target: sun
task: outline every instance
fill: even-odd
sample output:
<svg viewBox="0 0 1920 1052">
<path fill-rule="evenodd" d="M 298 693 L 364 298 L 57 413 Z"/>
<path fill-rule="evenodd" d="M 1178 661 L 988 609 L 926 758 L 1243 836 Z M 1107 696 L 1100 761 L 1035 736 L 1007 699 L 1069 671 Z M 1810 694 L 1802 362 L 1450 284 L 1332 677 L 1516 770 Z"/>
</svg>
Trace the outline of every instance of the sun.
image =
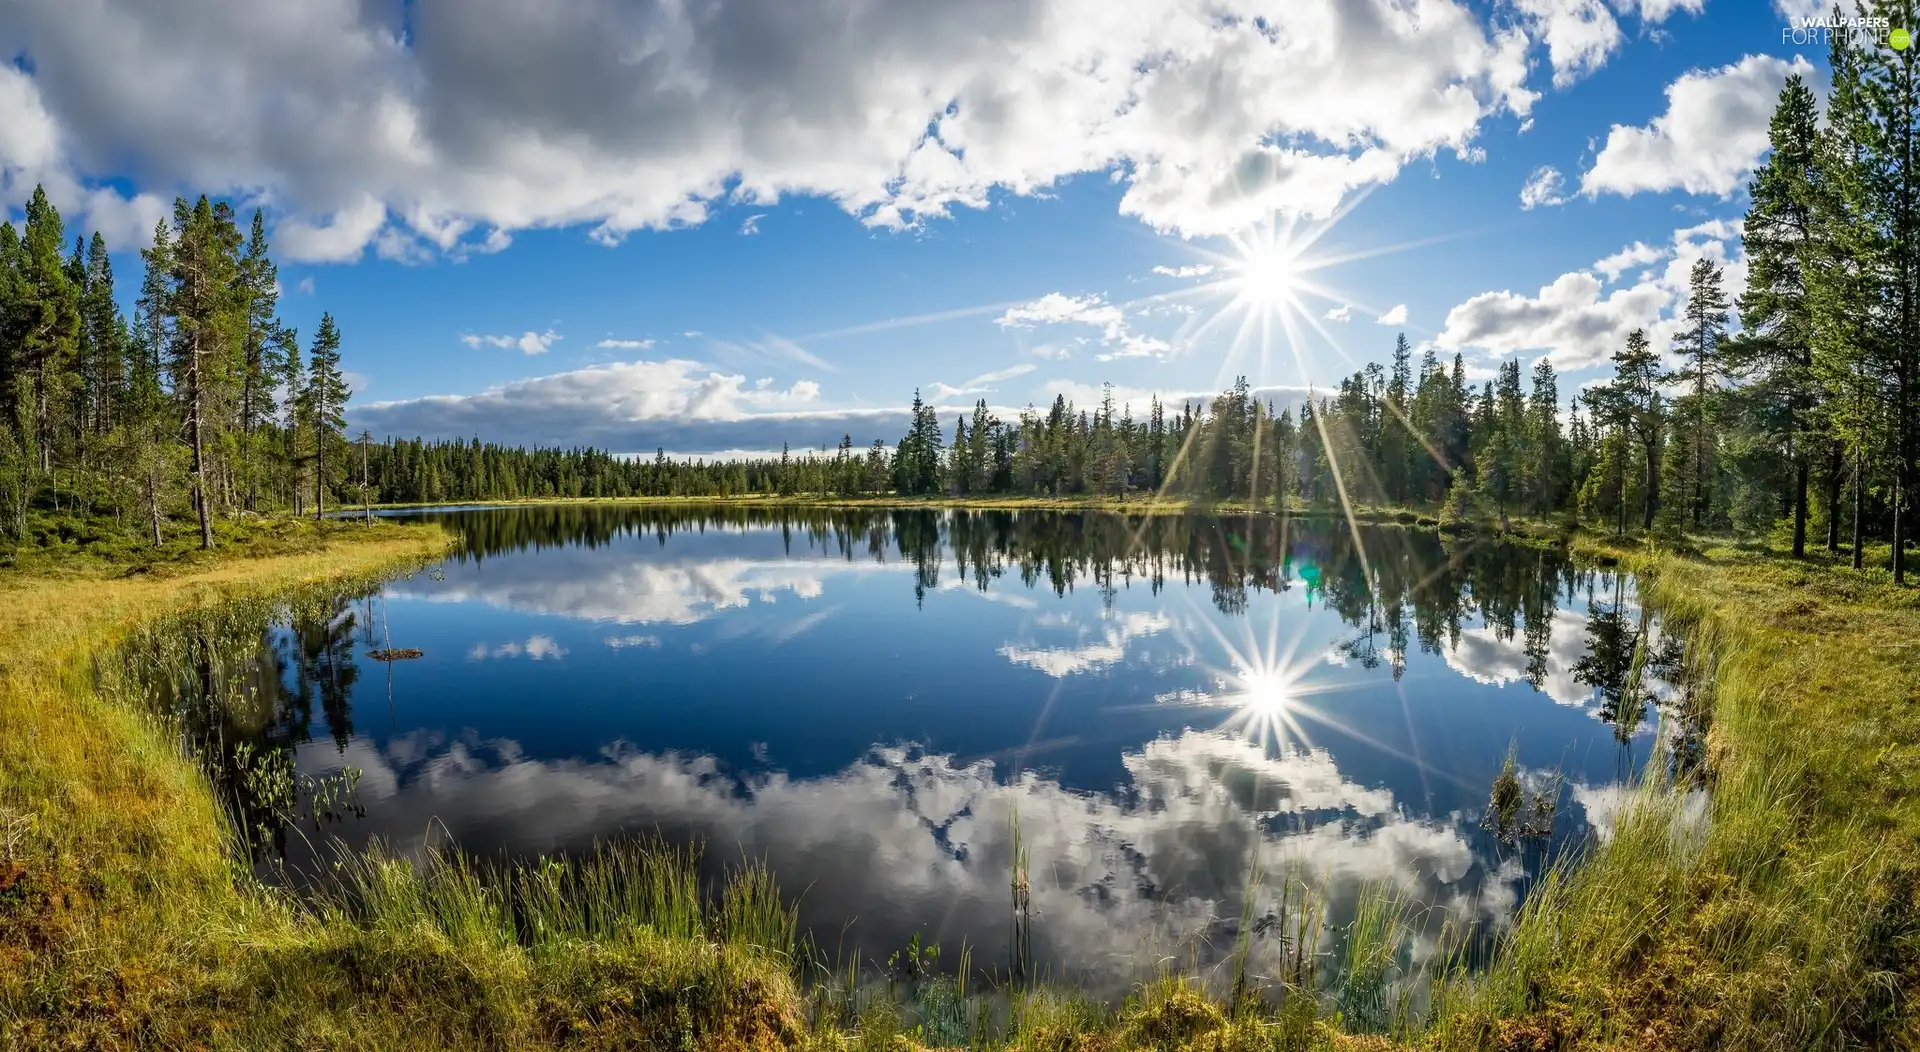
<svg viewBox="0 0 1920 1052">
<path fill-rule="evenodd" d="M 1240 260 L 1231 265 L 1239 298 L 1252 305 L 1268 309 L 1292 303 L 1301 287 L 1300 282 L 1305 272 L 1297 247 L 1283 243 L 1268 242 L 1248 244 Z"/>
<path fill-rule="evenodd" d="M 1271 717 L 1280 715 L 1290 709 L 1290 700 L 1288 678 L 1276 671 L 1258 670 L 1245 670 L 1238 676 L 1238 698 L 1242 708 L 1261 716 Z"/>
</svg>

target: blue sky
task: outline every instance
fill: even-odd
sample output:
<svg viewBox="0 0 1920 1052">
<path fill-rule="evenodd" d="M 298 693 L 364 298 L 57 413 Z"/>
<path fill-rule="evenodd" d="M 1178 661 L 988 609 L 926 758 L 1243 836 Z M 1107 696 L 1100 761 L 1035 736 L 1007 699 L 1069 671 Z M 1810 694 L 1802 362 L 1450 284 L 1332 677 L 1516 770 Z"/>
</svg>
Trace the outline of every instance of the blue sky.
<svg viewBox="0 0 1920 1052">
<path fill-rule="evenodd" d="M 137 249 L 174 193 L 209 191 L 268 211 L 289 322 L 310 334 L 324 309 L 338 319 L 356 395 L 351 421 L 380 435 L 454 435 L 690 453 L 896 438 L 913 390 L 955 409 L 981 397 L 1010 413 L 1063 392 L 1084 404 L 1108 381 L 1133 404 L 1215 390 L 1238 372 L 1284 399 L 1386 356 L 1399 330 L 1486 375 L 1505 357 L 1551 355 L 1576 387 L 1633 326 L 1669 335 L 1686 265 L 1703 253 L 1725 262 L 1734 291 L 1745 273 L 1736 228 L 1775 94 L 1791 71 L 1821 83 L 1824 48 L 1783 43 L 1781 30 L 1808 0 L 997 0 L 869 4 L 840 0 L 581 1 L 556 19 L 534 0 L 184 1 L 163 17 L 137 1 L 24 0 L 0 29 L 0 188 L 14 208 L 42 181 L 74 225 L 108 234 L 126 293 L 138 282 Z M 1291 266 L 1243 268 L 1247 247 L 1277 244 Z"/>
</svg>

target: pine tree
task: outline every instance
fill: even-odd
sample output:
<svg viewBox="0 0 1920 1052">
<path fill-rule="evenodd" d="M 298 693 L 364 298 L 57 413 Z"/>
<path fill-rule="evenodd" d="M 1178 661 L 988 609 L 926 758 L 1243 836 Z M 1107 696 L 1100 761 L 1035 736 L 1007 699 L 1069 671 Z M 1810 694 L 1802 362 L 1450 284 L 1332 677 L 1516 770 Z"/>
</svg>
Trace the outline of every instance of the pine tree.
<svg viewBox="0 0 1920 1052">
<path fill-rule="evenodd" d="M 1551 360 L 1543 354 L 1534 364 L 1526 407 L 1526 428 L 1532 469 L 1528 474 L 1526 492 L 1528 504 L 1535 514 L 1543 514 L 1557 507 L 1563 499 L 1572 476 L 1568 460 L 1567 439 L 1562 433 L 1558 419 L 1559 399 L 1556 375 Z"/>
<path fill-rule="evenodd" d="M 174 396 L 180 405 L 190 453 L 193 494 L 203 549 L 214 546 L 212 519 L 213 447 L 221 432 L 220 408 L 230 380 L 233 357 L 243 335 L 244 312 L 234 295 L 238 266 L 238 233 L 203 195 L 192 207 L 180 199 L 175 205 L 175 234 L 167 309 L 173 328 L 168 365 Z"/>
<path fill-rule="evenodd" d="M 278 294 L 277 269 L 270 256 L 261 210 L 254 210 L 249 236 L 239 269 L 240 295 L 244 298 L 246 322 L 241 367 L 239 417 L 246 476 L 246 505 L 249 510 L 257 509 L 259 481 L 265 452 L 261 431 L 275 410 L 271 394 Z"/>
<path fill-rule="evenodd" d="M 1659 388 L 1662 376 L 1658 355 L 1652 350 L 1643 330 L 1636 329 L 1628 335 L 1625 346 L 1611 357 L 1616 375 L 1604 390 L 1610 422 L 1617 428 L 1623 441 L 1632 441 L 1642 461 L 1643 529 L 1653 527 L 1658 505 L 1660 457 L 1660 443 L 1663 432 L 1663 406 Z M 1624 502 L 1625 478 L 1621 477 L 1621 493 Z"/>
<path fill-rule="evenodd" d="M 342 443 L 345 425 L 344 410 L 351 393 L 340 367 L 340 336 L 331 314 L 323 314 L 310 349 L 307 379 L 304 392 L 309 414 L 308 420 L 314 451 L 315 518 L 323 517 L 328 474 L 329 449 Z"/>
<path fill-rule="evenodd" d="M 1710 431 L 1711 402 L 1718 390 L 1718 381 L 1724 370 L 1721 353 L 1728 316 L 1720 269 L 1710 258 L 1702 257 L 1691 268 L 1687 303 L 1683 313 L 1687 327 L 1676 335 L 1674 349 L 1683 359 L 1683 367 L 1664 376 L 1665 382 L 1683 384 L 1690 388 L 1687 404 L 1675 415 L 1685 421 L 1687 457 L 1677 471 L 1676 516 L 1683 514 L 1696 530 L 1704 524 L 1709 502 L 1709 456 L 1713 441 Z"/>
<path fill-rule="evenodd" d="M 95 434 L 105 434 L 114 426 L 119 409 L 126 396 L 128 350 L 125 325 L 117 306 L 111 261 L 104 238 L 96 231 L 89 242 L 86 273 L 86 286 L 81 307 L 83 325 L 89 346 L 86 379 L 90 396 L 85 409 L 88 415 L 87 427 Z"/>
<path fill-rule="evenodd" d="M 1411 499 L 1413 451 L 1417 446 L 1410 419 L 1413 384 L 1410 348 L 1404 332 L 1396 336 L 1381 425 L 1382 433 L 1380 479 L 1386 498 L 1395 503 L 1403 503 Z"/>
<path fill-rule="evenodd" d="M 1729 371 L 1745 373 L 1764 390 L 1761 396 L 1779 425 L 1773 437 L 1787 455 L 1793 469 L 1793 556 L 1804 557 L 1808 514 L 1808 457 L 1817 393 L 1812 366 L 1814 319 L 1808 286 L 1821 268 L 1821 255 L 1827 248 L 1815 223 L 1820 204 L 1818 105 L 1812 92 L 1797 74 L 1784 85 L 1770 125 L 1770 152 L 1749 183 L 1751 202 L 1742 237 L 1749 261 L 1747 284 L 1738 304 L 1746 338 L 1727 346 Z M 1829 509 L 1829 545 L 1834 547 L 1833 516 Z M 1837 485 L 1839 471 L 1837 459 L 1829 475 Z M 1839 444 L 1827 441 L 1837 458 Z"/>
<path fill-rule="evenodd" d="M 66 261 L 60 257 L 65 232 L 60 215 L 47 199 L 43 188 L 37 186 L 26 208 L 26 225 L 18 256 L 20 267 L 16 300 L 23 380 L 31 384 L 31 442 L 39 472 L 51 475 L 54 461 L 55 419 L 70 370 L 80 324 L 79 291 L 72 283 Z"/>
<path fill-rule="evenodd" d="M 304 456 L 303 445 L 311 413 L 306 367 L 295 327 L 282 325 L 276 328 L 273 337 L 273 361 L 277 369 L 275 380 L 282 400 L 281 453 L 287 495 L 297 516 L 302 510 Z"/>
</svg>

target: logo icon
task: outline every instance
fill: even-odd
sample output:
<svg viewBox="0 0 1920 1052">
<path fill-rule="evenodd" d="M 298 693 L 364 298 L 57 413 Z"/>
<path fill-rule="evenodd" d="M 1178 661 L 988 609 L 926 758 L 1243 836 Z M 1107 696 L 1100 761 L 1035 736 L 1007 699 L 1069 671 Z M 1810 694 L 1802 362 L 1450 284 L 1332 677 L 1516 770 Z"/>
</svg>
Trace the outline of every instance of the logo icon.
<svg viewBox="0 0 1920 1052">
<path fill-rule="evenodd" d="M 1911 45 L 1911 35 L 1908 29 L 1902 28 L 1896 28 L 1889 31 L 1888 43 L 1896 52 L 1905 50 Z"/>
</svg>

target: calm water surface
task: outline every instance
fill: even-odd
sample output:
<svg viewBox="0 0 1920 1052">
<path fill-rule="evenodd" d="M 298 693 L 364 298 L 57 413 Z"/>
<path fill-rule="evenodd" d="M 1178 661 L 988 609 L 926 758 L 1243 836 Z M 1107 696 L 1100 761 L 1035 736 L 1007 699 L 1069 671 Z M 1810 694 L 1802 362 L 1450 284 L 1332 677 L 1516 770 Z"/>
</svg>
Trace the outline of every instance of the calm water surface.
<svg viewBox="0 0 1920 1052">
<path fill-rule="evenodd" d="M 1250 869 L 1308 875 L 1340 923 L 1369 881 L 1497 931 L 1551 855 L 1580 842 L 1618 806 L 1618 782 L 1648 756 L 1660 690 L 1634 691 L 1628 678 L 1639 617 L 1631 582 L 1542 550 L 1344 523 L 1055 513 L 523 507 L 433 514 L 462 536 L 462 552 L 439 566 L 262 633 L 269 702 L 245 732 L 311 777 L 356 768 L 358 814 L 278 837 L 287 868 L 310 872 L 318 839 L 381 840 L 403 853 L 449 839 L 480 856 L 572 851 L 624 833 L 703 840 L 714 866 L 748 855 L 768 861 L 821 944 L 881 959 L 916 934 L 993 961 L 1008 952 L 1011 819 L 1031 851 L 1034 956 L 1062 973 L 1122 976 L 1167 945 L 1232 929 Z M 1551 835 L 1511 840 L 1486 829 L 1489 788 L 1512 749 L 1524 782 L 1557 800 Z M 423 657 L 383 664 L 369 649 L 416 647 Z"/>
</svg>

